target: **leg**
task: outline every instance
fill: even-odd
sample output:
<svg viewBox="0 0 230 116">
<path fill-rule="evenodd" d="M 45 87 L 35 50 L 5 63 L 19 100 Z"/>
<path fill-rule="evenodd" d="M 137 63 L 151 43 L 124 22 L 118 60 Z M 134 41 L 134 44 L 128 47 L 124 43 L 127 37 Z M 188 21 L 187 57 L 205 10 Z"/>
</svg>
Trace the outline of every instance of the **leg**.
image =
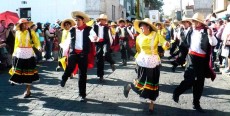
<svg viewBox="0 0 230 116">
<path fill-rule="evenodd" d="M 78 60 L 79 62 L 78 61 L 79 71 L 79 79 L 78 83 L 79 89 L 79 94 L 83 99 L 83 101 L 85 101 L 86 93 L 86 87 L 87 71 L 87 67 L 88 63 L 87 58 L 88 60 L 88 55 L 86 54 L 83 55 L 82 53 L 80 56 L 79 54 L 77 58 L 80 60 Z"/>
<path fill-rule="evenodd" d="M 200 99 L 203 91 L 204 83 L 205 78 L 203 77 L 197 77 L 197 81 L 196 79 L 193 86 L 193 101 L 194 109 L 195 109 L 200 112 L 204 112 L 200 105 Z"/>
<path fill-rule="evenodd" d="M 179 100 L 179 96 L 186 91 L 186 90 L 191 88 L 194 82 L 195 77 L 193 68 L 192 67 L 188 67 L 185 71 L 184 75 L 184 79 L 176 89 L 174 90 L 173 95 L 173 100 L 176 102 L 180 101 Z"/>
<path fill-rule="evenodd" d="M 75 54 L 71 54 L 68 59 L 68 64 L 64 73 L 62 77 L 61 85 L 63 88 L 68 78 L 69 77 L 70 77 L 76 66 L 77 62 L 76 58 L 77 60 L 77 55 Z"/>
<path fill-rule="evenodd" d="M 24 94 L 24 98 L 26 98 L 30 97 L 31 93 L 30 91 L 31 89 L 31 85 L 26 85 L 26 92 Z"/>
<path fill-rule="evenodd" d="M 97 62 L 97 76 L 101 78 L 102 77 L 103 79 L 104 73 L 104 64 L 103 49 L 103 45 L 102 44 L 98 44 L 96 47 L 97 51 L 96 53 L 98 53 L 96 55 L 97 59 L 96 64 Z"/>
</svg>

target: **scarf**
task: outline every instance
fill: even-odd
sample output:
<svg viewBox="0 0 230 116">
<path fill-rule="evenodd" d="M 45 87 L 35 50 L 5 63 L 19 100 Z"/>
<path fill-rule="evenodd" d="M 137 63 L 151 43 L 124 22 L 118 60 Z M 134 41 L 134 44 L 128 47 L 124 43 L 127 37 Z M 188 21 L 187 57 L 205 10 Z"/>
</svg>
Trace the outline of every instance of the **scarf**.
<svg viewBox="0 0 230 116">
<path fill-rule="evenodd" d="M 83 26 L 77 27 L 79 30 L 84 30 L 82 29 L 86 28 L 87 25 L 85 24 L 81 25 Z"/>
</svg>

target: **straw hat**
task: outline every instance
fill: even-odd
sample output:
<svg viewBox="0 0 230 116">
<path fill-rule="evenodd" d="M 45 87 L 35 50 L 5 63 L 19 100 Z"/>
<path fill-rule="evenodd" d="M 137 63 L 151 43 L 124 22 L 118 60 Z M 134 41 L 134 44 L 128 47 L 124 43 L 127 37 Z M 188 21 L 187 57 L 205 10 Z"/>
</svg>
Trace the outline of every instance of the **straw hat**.
<svg viewBox="0 0 230 116">
<path fill-rule="evenodd" d="M 100 14 L 99 18 L 95 19 L 97 20 L 104 19 L 104 20 L 108 20 L 108 19 L 107 15 L 103 14 Z"/>
<path fill-rule="evenodd" d="M 205 25 L 207 25 L 203 22 L 205 21 L 204 16 L 204 15 L 198 12 L 199 13 L 195 13 L 191 19 L 192 20 L 198 21 L 199 22 Z"/>
<path fill-rule="evenodd" d="M 140 30 L 140 25 L 138 24 L 142 23 L 145 23 L 149 25 L 154 31 L 157 31 L 156 26 L 155 28 L 153 24 L 152 26 L 152 23 L 150 19 L 148 18 L 143 19 L 145 20 L 135 20 L 134 23 L 134 27 L 137 32 L 142 33 L 141 28 Z"/>
<path fill-rule="evenodd" d="M 33 25 L 33 22 L 32 21 L 28 21 L 26 18 L 22 18 L 17 22 L 16 26 L 16 30 L 20 30 L 20 25 L 24 23 L 27 23 L 29 27 Z"/>
<path fill-rule="evenodd" d="M 72 18 L 76 19 L 77 16 L 80 16 L 84 18 L 84 20 L 83 20 L 86 24 L 89 20 L 90 22 L 90 19 L 88 15 L 80 11 L 74 11 L 71 13 L 72 17 Z"/>
<path fill-rule="evenodd" d="M 126 20 L 123 19 L 123 18 L 119 18 L 121 19 L 117 20 L 117 24 L 119 24 L 120 21 L 124 21 L 126 24 Z"/>
<path fill-rule="evenodd" d="M 75 21 L 71 19 L 64 19 L 66 20 L 62 21 L 61 26 L 62 29 L 64 29 L 64 25 L 66 22 L 70 22 L 71 26 L 71 27 L 75 25 L 76 25 Z"/>
<path fill-rule="evenodd" d="M 163 29 L 164 25 L 162 22 L 158 22 L 154 23 L 155 28 L 159 23 Z"/>
<path fill-rule="evenodd" d="M 182 23 L 187 21 L 191 23 L 192 23 L 192 22 L 191 18 L 189 18 L 185 16 L 183 16 L 181 21 L 178 23 Z"/>
<path fill-rule="evenodd" d="M 115 22 L 111 22 L 110 26 L 111 25 L 112 26 L 116 26 L 117 24 Z"/>
</svg>

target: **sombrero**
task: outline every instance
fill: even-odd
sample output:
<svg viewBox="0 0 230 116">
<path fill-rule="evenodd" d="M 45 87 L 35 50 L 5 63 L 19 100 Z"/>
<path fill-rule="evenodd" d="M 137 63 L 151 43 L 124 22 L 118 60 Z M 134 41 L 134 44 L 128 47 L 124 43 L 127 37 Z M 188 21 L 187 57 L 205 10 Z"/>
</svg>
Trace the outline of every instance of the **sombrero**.
<svg viewBox="0 0 230 116">
<path fill-rule="evenodd" d="M 116 23 L 115 22 L 111 22 L 110 26 L 111 25 L 112 26 L 116 26 Z"/>
<path fill-rule="evenodd" d="M 76 19 L 77 16 L 80 16 L 84 18 L 83 22 L 84 21 L 86 24 L 89 20 L 90 22 L 90 19 L 88 15 L 80 11 L 76 11 L 72 12 L 71 16 L 72 14 L 72 18 Z"/>
<path fill-rule="evenodd" d="M 119 24 L 119 22 L 124 21 L 126 24 L 126 20 L 123 19 L 123 18 L 119 18 L 121 19 L 117 20 L 117 24 Z"/>
<path fill-rule="evenodd" d="M 108 19 L 107 15 L 103 14 L 100 14 L 99 18 L 95 19 L 98 21 L 101 19 L 108 20 Z"/>
<path fill-rule="evenodd" d="M 152 23 L 150 19 L 148 18 L 143 19 L 145 20 L 135 20 L 134 23 L 134 27 L 137 32 L 142 33 L 142 32 L 139 26 L 141 26 L 138 24 L 142 23 L 145 23 L 149 25 L 154 31 L 157 31 L 156 26 L 155 28 L 153 24 L 152 26 Z"/>
<path fill-rule="evenodd" d="M 194 20 L 199 22 L 205 25 L 207 25 L 203 22 L 205 21 L 204 16 L 204 15 L 198 12 L 197 13 L 196 12 L 190 20 Z"/>
<path fill-rule="evenodd" d="M 62 29 L 64 29 L 64 25 L 66 22 L 70 22 L 71 23 L 71 27 L 75 25 L 76 25 L 75 21 L 71 19 L 64 19 L 66 20 L 62 21 L 61 26 Z"/>
<path fill-rule="evenodd" d="M 22 18 L 17 22 L 16 26 L 16 30 L 20 30 L 20 25 L 24 23 L 28 23 L 28 25 L 29 27 L 33 25 L 33 22 L 32 21 L 28 21 L 26 18 Z"/>
</svg>

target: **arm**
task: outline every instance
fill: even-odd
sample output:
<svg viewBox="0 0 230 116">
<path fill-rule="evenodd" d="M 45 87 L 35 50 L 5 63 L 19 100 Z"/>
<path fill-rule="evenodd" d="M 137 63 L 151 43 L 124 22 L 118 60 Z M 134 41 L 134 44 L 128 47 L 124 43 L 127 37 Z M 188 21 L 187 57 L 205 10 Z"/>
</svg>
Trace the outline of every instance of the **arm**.
<svg viewBox="0 0 230 116">
<path fill-rule="evenodd" d="M 34 48 L 35 47 L 39 50 L 41 50 L 40 40 L 39 39 L 34 30 L 33 32 L 31 29 L 32 40 L 34 44 Z"/>
<path fill-rule="evenodd" d="M 132 39 L 134 39 L 134 37 L 131 31 L 127 28 L 127 31 Z"/>
<path fill-rule="evenodd" d="M 213 46 L 217 45 L 217 40 L 212 33 L 214 32 L 210 29 L 206 30 L 208 31 L 208 36 L 210 45 Z"/>
<path fill-rule="evenodd" d="M 47 29 L 45 33 L 46 33 L 47 36 L 48 34 L 48 37 L 54 37 L 54 34 L 50 34 L 50 33 Z M 47 39 L 48 39 L 48 38 L 47 37 Z"/>
<path fill-rule="evenodd" d="M 157 32 L 156 35 L 155 39 L 156 38 L 158 38 L 159 42 L 162 46 L 163 49 L 166 50 L 170 48 L 170 43 L 167 41 L 165 39 L 161 34 L 160 36 Z"/>
<path fill-rule="evenodd" d="M 109 27 L 108 31 L 110 43 L 111 46 L 113 42 L 113 40 L 110 28 Z"/>
<path fill-rule="evenodd" d="M 99 40 L 99 39 L 95 32 L 93 28 L 91 28 L 90 33 L 90 35 L 88 37 L 90 38 L 91 42 L 98 42 Z"/>
<path fill-rule="evenodd" d="M 136 53 L 134 57 L 137 58 L 137 57 L 140 52 L 140 46 L 138 42 L 140 37 L 141 36 L 137 36 L 136 41 Z"/>
</svg>

